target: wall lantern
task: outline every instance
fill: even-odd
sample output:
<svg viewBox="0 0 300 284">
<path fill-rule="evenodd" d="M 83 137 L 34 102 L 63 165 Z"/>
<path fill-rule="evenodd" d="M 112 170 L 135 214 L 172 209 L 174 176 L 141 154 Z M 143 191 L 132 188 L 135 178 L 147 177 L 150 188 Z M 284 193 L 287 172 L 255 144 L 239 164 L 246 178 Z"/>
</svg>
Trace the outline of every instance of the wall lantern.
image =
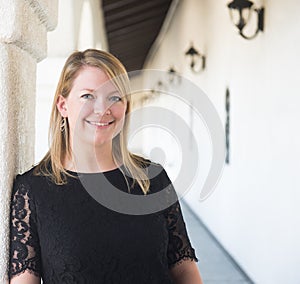
<svg viewBox="0 0 300 284">
<path fill-rule="evenodd" d="M 167 91 L 168 87 L 167 86 L 163 81 L 159 79 L 156 83 L 155 85 L 150 91 L 152 95 L 159 95 Z"/>
<path fill-rule="evenodd" d="M 246 39 L 251 39 L 255 37 L 259 32 L 264 30 L 264 9 L 263 7 L 259 8 L 254 7 L 254 5 L 252 1 L 244 0 L 234 0 L 227 5 L 229 9 L 231 19 L 234 24 L 238 29 L 241 36 Z M 244 29 L 245 27 L 248 23 L 250 19 L 252 13 L 256 13 L 257 15 L 257 26 L 256 30 L 254 34 L 250 36 L 245 35 L 244 33 Z M 237 21 L 234 20 L 237 19 Z"/>
<path fill-rule="evenodd" d="M 169 78 L 169 82 L 172 83 L 174 80 L 176 76 L 176 72 L 177 73 L 175 69 L 173 68 L 175 67 L 170 67 L 168 71 Z"/>
<path fill-rule="evenodd" d="M 189 58 L 190 64 L 190 68 L 191 68 L 193 72 L 197 73 L 205 69 L 206 61 L 206 57 L 198 52 L 193 46 L 193 44 L 192 43 L 190 47 L 185 53 L 185 55 Z"/>
<path fill-rule="evenodd" d="M 180 84 L 181 79 L 180 75 L 175 69 L 172 65 L 168 70 L 168 79 L 170 84 Z"/>
</svg>

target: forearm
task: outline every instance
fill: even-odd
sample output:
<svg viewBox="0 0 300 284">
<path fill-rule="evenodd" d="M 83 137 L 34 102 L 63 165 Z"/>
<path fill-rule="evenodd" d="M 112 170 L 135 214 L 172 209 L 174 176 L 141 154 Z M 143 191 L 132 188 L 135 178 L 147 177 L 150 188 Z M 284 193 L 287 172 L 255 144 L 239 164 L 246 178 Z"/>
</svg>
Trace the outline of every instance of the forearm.
<svg viewBox="0 0 300 284">
<path fill-rule="evenodd" d="M 19 275 L 15 276 L 11 279 L 9 283 L 12 284 L 40 284 L 41 282 L 41 281 L 40 277 L 38 277 L 27 271 L 25 271 L 25 272 Z"/>
<path fill-rule="evenodd" d="M 172 268 L 170 272 L 171 277 L 175 284 L 203 284 L 198 268 L 195 262 L 194 261 L 186 260 Z"/>
</svg>

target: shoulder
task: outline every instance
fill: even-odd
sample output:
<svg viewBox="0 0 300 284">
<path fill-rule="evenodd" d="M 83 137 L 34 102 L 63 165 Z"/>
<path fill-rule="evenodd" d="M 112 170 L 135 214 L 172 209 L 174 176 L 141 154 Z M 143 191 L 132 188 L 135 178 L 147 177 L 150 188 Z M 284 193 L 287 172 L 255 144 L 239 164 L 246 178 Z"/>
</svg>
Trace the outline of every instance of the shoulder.
<svg viewBox="0 0 300 284">
<path fill-rule="evenodd" d="M 154 193 L 173 186 L 171 181 L 163 165 L 160 164 L 152 161 L 148 159 L 143 158 L 144 160 L 144 168 L 148 177 L 150 181 L 150 192 Z"/>
<path fill-rule="evenodd" d="M 150 180 L 159 178 L 160 179 L 165 179 L 169 181 L 169 178 L 166 171 L 162 165 L 158 163 L 154 162 L 149 159 L 145 158 L 141 156 L 133 155 L 133 158 L 140 168 L 143 168 L 146 172 L 147 175 Z"/>
<path fill-rule="evenodd" d="M 162 165 L 144 157 L 135 154 L 131 154 L 131 156 L 137 166 L 145 170 L 145 172 L 150 181 L 152 185 L 156 185 L 158 183 L 164 186 L 165 187 L 171 184 L 171 182 L 165 169 Z"/>
<path fill-rule="evenodd" d="M 36 166 L 32 166 L 31 168 L 22 173 L 17 174 L 14 179 L 14 183 L 13 190 L 15 192 L 19 190 L 20 192 L 20 190 L 24 192 L 31 193 L 38 187 L 40 188 L 40 185 L 45 184 L 49 184 L 49 179 L 45 176 L 40 175 L 36 175 L 35 172 Z"/>
<path fill-rule="evenodd" d="M 17 174 L 14 179 L 14 183 L 15 185 L 22 184 L 27 184 L 28 182 L 28 180 L 32 179 L 34 170 L 34 167 L 32 167 L 26 171 L 22 173 Z"/>
<path fill-rule="evenodd" d="M 169 208 L 178 201 L 178 197 L 174 187 L 171 180 L 168 175 L 163 165 L 157 163 L 150 160 L 145 160 L 147 161 L 147 165 L 146 169 L 147 175 L 150 181 L 150 185 L 149 192 L 151 194 L 158 194 L 155 200 L 158 204 L 162 205 L 162 208 L 167 210 L 163 212 L 168 212 Z"/>
<path fill-rule="evenodd" d="M 29 182 L 35 179 L 38 179 L 42 177 L 43 176 L 37 175 L 35 174 L 35 170 L 37 166 L 32 166 L 32 167 L 25 171 L 25 172 L 17 174 L 15 178 L 16 181 L 21 181 L 26 182 L 30 181 Z"/>
</svg>

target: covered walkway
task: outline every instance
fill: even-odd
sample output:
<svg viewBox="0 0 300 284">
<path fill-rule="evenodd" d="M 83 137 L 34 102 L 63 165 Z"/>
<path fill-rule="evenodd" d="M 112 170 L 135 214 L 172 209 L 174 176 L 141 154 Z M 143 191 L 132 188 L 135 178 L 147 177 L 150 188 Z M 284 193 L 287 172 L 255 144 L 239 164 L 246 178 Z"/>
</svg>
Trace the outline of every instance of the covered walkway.
<svg viewBox="0 0 300 284">
<path fill-rule="evenodd" d="M 167 129 L 159 124 L 149 127 L 138 137 L 135 131 L 132 140 L 146 156 L 157 152 L 166 162 L 166 168 L 172 180 L 178 180 L 183 158 L 192 153 L 189 148 L 198 149 L 199 166 L 188 195 L 184 197 L 186 204 L 182 204 L 188 230 L 199 259 L 199 267 L 205 284 L 216 283 L 300 284 L 300 245 L 300 193 L 299 164 L 300 158 L 299 106 L 300 30 L 300 0 L 274 1 L 252 0 L 254 7 L 264 8 L 264 30 L 251 40 L 242 38 L 231 20 L 227 4 L 233 0 L 172 0 L 173 5 L 143 64 L 143 70 L 158 70 L 157 75 L 144 82 L 151 88 L 141 86 L 142 96 L 136 96 L 136 105 L 143 107 L 160 107 L 163 121 L 173 126 Z M 135 13 L 139 22 L 137 28 L 138 35 L 132 36 L 144 43 L 149 31 L 142 26 L 148 20 L 153 28 L 154 14 L 148 18 L 140 12 L 150 13 L 149 4 L 159 3 L 153 10 L 165 15 L 160 3 L 170 1 L 104 0 L 30 0 L 24 1 L 0 0 L 0 107 L 1 148 L 0 155 L 0 248 L 0 284 L 5 283 L 7 271 L 10 198 L 13 179 L 17 173 L 22 172 L 41 159 L 48 149 L 47 132 L 52 100 L 59 74 L 66 57 L 75 49 L 82 50 L 90 47 L 111 51 L 113 43 L 123 44 L 117 57 L 124 52 L 124 44 L 132 43 L 134 47 L 138 46 L 129 37 L 128 29 L 120 37 L 120 31 L 109 35 L 116 19 L 118 27 L 123 28 L 134 19 L 125 9 Z M 199 202 L 200 191 L 207 177 L 213 155 L 211 138 L 204 117 L 195 107 L 200 101 L 200 96 L 187 100 L 193 86 L 198 86 L 213 105 L 220 121 L 227 131 L 226 139 L 213 140 L 221 144 L 226 142 L 228 157 L 214 193 L 203 203 Z M 186 53 L 192 45 L 201 55 L 195 70 Z M 124 53 L 131 64 L 138 57 L 135 48 L 130 48 L 133 53 L 133 59 Z M 249 34 L 256 23 L 255 15 L 250 17 Z M 184 122 L 187 126 L 179 128 L 174 118 Z M 180 99 L 172 101 L 167 94 L 174 94 Z M 140 120 L 149 126 L 147 114 Z M 142 75 L 138 73 L 132 80 L 138 81 Z M 104 22 L 108 15 L 112 21 Z M 146 4 L 139 8 L 135 3 Z M 183 77 L 190 84 L 183 84 Z M 185 170 L 196 168 L 189 165 Z"/>
<path fill-rule="evenodd" d="M 198 264 L 203 280 L 205 284 L 248 284 L 253 283 L 232 258 L 222 247 L 210 233 L 201 221 L 192 211 L 186 203 L 182 199 L 181 204 L 184 217 L 191 242 L 196 251 L 197 256 L 199 260 Z"/>
</svg>

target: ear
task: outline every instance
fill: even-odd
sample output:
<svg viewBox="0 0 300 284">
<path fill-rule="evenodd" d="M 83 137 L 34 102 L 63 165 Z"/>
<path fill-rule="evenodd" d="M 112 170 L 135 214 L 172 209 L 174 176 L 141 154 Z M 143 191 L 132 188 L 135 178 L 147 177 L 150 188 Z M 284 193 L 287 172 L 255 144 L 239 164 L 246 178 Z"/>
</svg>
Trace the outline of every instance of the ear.
<svg viewBox="0 0 300 284">
<path fill-rule="evenodd" d="M 66 98 L 65 98 L 61 95 L 60 94 L 57 100 L 56 106 L 62 117 L 67 117 L 68 115 L 67 111 Z"/>
</svg>

